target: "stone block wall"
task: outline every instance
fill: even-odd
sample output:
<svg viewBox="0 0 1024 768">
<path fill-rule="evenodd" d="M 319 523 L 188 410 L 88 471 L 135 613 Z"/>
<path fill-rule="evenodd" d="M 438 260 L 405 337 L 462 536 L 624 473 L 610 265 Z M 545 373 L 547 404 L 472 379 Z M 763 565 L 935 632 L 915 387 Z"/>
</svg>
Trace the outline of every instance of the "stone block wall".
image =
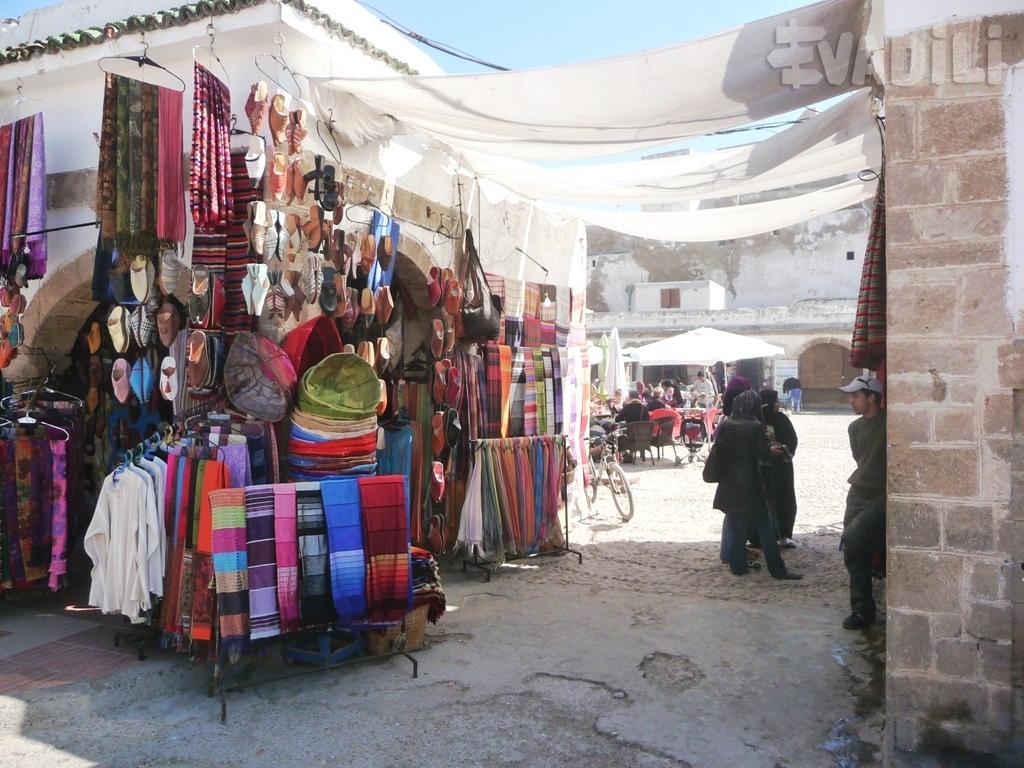
<svg viewBox="0 0 1024 768">
<path fill-rule="evenodd" d="M 887 41 L 891 75 L 911 71 L 910 52 L 929 57 L 930 65 L 944 65 L 933 53 L 935 39 L 969 41 L 968 48 L 947 46 L 945 78 L 932 76 L 929 83 L 885 85 L 888 301 L 888 408 L 889 428 L 887 742 L 891 759 L 907 752 L 1009 754 L 1024 736 L 1020 655 L 1024 646 L 1024 616 L 1020 611 L 1024 526 L 1024 432 L 1020 430 L 1024 399 L 1024 341 L 1016 341 L 1008 298 L 1012 252 L 1007 234 L 1010 209 L 1007 152 L 1007 68 L 1024 58 L 1024 15 L 953 23 L 942 30 L 925 30 Z M 953 83 L 957 55 L 980 65 L 991 50 L 989 30 L 1001 25 L 1000 82 Z"/>
</svg>

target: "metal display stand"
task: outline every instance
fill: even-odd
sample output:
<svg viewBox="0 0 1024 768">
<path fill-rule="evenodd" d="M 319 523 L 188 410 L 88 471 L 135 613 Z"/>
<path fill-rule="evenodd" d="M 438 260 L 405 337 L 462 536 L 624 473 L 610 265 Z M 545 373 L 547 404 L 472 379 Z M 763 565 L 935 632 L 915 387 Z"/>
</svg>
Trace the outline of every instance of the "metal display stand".
<svg viewBox="0 0 1024 768">
<path fill-rule="evenodd" d="M 281 656 L 286 664 L 303 663 L 311 666 L 291 673 L 274 675 L 244 682 L 225 683 L 225 670 L 219 651 L 219 632 L 215 631 L 214 647 L 216 655 L 211 676 L 208 685 L 208 697 L 220 696 L 220 723 L 227 723 L 227 693 L 239 693 L 263 685 L 330 671 L 372 661 L 382 661 L 398 656 L 407 658 L 412 663 L 412 677 L 417 679 L 419 662 L 404 648 L 404 634 L 390 652 L 378 655 L 361 655 L 367 650 L 366 631 L 385 629 L 392 625 L 380 624 L 369 624 L 352 627 L 307 631 L 281 637 Z"/>
<path fill-rule="evenodd" d="M 524 556 L 519 556 L 507 559 L 501 562 L 514 562 L 549 556 L 561 556 L 572 553 L 578 557 L 578 564 L 582 565 L 583 559 L 582 552 L 571 547 L 569 539 L 569 514 L 566 477 L 567 465 L 565 456 L 569 446 L 565 446 L 563 453 L 562 480 L 561 494 L 564 510 L 564 544 L 558 548 Z M 468 568 L 474 568 L 484 573 L 486 582 L 490 582 L 493 574 L 497 569 L 495 561 L 481 559 L 477 545 L 473 546 L 472 558 L 462 558 L 462 571 L 466 572 Z M 564 436 L 559 436 L 564 443 Z"/>
</svg>

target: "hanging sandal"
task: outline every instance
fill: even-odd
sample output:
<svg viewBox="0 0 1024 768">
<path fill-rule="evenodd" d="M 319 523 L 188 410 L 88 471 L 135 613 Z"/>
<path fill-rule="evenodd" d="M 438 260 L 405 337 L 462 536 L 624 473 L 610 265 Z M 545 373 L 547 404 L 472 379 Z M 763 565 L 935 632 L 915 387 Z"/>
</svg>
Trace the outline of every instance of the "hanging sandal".
<svg viewBox="0 0 1024 768">
<path fill-rule="evenodd" d="M 308 134 L 306 123 L 307 112 L 302 107 L 290 113 L 288 125 L 286 129 L 286 133 L 289 151 L 292 155 L 298 154 L 302 149 L 302 143 Z"/>
<path fill-rule="evenodd" d="M 338 302 L 337 290 L 335 280 L 335 269 L 331 266 L 324 266 L 322 269 L 322 286 L 319 299 L 320 306 L 324 313 L 333 316 L 337 308 Z"/>
<path fill-rule="evenodd" d="M 290 189 L 288 182 L 290 165 L 288 164 L 286 156 L 280 152 L 274 152 L 270 175 L 269 184 L 271 199 L 276 202 L 284 202 L 286 192 Z"/>
<path fill-rule="evenodd" d="M 286 140 L 286 130 L 289 118 L 285 103 L 285 96 L 280 93 L 276 93 L 271 100 L 269 110 L 269 126 L 272 140 L 276 147 L 282 145 Z"/>
<path fill-rule="evenodd" d="M 382 326 L 386 326 L 391 316 L 394 309 L 394 301 L 389 286 L 383 284 L 375 291 L 375 315 L 377 320 Z"/>
<path fill-rule="evenodd" d="M 248 225 L 249 229 L 248 236 L 249 243 L 254 252 L 260 256 L 264 255 L 267 236 L 267 227 L 268 221 L 266 204 L 262 201 L 251 201 L 248 205 Z"/>
<path fill-rule="evenodd" d="M 376 348 L 376 359 L 377 363 L 376 368 L 378 375 L 382 375 L 390 366 L 392 357 L 391 354 L 390 343 L 386 337 L 381 337 L 377 339 Z"/>
<path fill-rule="evenodd" d="M 266 152 L 265 140 L 259 136 L 253 136 L 250 140 L 244 159 L 246 166 L 247 174 L 251 182 L 253 188 L 257 188 L 265 175 L 267 157 Z"/>
<path fill-rule="evenodd" d="M 391 235 L 384 235 L 379 239 L 376 254 L 378 263 L 382 271 L 386 271 L 390 266 L 393 255 L 393 241 Z"/>
<path fill-rule="evenodd" d="M 441 275 L 441 271 L 439 267 L 435 266 L 431 266 L 429 271 L 427 284 L 428 296 L 428 302 L 431 307 L 438 307 L 442 302 L 444 295 L 440 279 Z"/>
<path fill-rule="evenodd" d="M 439 318 L 435 318 L 432 322 L 432 331 L 430 339 L 430 349 L 434 358 L 438 360 L 443 359 L 445 350 L 444 347 L 445 341 L 444 322 Z"/>
<path fill-rule="evenodd" d="M 268 110 L 267 98 L 268 94 L 268 87 L 266 81 L 258 81 L 251 86 L 250 93 L 244 107 L 244 111 L 249 121 L 251 132 L 258 135 L 261 133 Z"/>
<path fill-rule="evenodd" d="M 373 235 L 368 233 L 362 239 L 360 245 L 360 267 L 364 275 L 368 275 L 372 269 L 375 258 L 376 244 Z"/>
</svg>

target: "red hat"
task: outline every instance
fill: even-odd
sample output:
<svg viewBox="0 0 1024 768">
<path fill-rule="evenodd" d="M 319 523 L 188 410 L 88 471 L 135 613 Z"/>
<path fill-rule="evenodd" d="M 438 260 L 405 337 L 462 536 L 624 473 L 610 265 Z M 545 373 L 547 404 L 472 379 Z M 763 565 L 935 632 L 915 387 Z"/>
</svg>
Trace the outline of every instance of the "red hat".
<svg viewBox="0 0 1024 768">
<path fill-rule="evenodd" d="M 281 346 L 291 360 L 297 375 L 300 379 L 306 370 L 320 362 L 329 355 L 342 352 L 342 340 L 332 317 L 322 314 L 298 325 L 286 335 L 282 342 Z"/>
</svg>

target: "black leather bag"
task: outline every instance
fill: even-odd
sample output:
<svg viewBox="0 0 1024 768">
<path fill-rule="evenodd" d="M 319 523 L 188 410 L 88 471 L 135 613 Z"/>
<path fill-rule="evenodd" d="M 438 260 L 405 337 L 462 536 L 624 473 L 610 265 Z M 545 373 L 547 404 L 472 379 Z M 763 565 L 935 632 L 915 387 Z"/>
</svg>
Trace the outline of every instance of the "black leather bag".
<svg viewBox="0 0 1024 768">
<path fill-rule="evenodd" d="M 461 314 L 462 338 L 469 341 L 485 342 L 497 340 L 499 336 L 502 308 L 501 298 L 492 294 L 474 244 L 472 233 L 468 228 L 465 235 L 465 251 L 461 279 L 463 294 Z"/>
</svg>

